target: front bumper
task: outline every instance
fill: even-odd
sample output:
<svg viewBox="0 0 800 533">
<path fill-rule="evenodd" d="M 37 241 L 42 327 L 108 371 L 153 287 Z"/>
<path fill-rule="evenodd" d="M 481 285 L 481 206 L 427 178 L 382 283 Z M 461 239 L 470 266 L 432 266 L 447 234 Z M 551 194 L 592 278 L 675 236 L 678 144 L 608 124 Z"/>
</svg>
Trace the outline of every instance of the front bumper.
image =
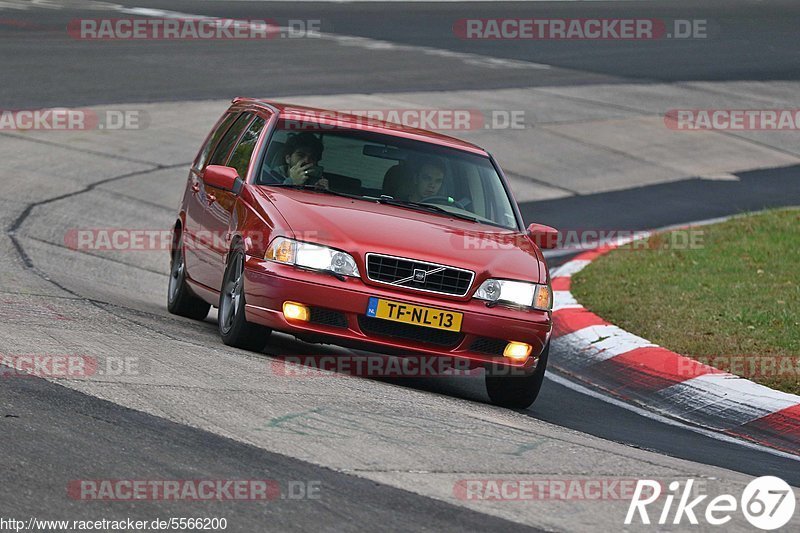
<svg viewBox="0 0 800 533">
<path fill-rule="evenodd" d="M 246 320 L 311 341 L 363 347 L 373 351 L 389 353 L 456 357 L 466 359 L 476 366 L 491 364 L 533 369 L 549 338 L 552 327 L 551 312 L 518 310 L 499 306 L 487 308 L 484 302 L 477 300 L 458 301 L 423 293 L 409 293 L 378 285 L 366 284 L 359 278 L 346 278 L 345 282 L 326 274 L 263 260 L 255 257 L 248 257 L 245 264 Z M 397 323 L 378 319 L 367 319 L 366 312 L 370 296 L 464 313 L 460 334 L 430 336 L 437 331 L 420 326 L 398 326 L 399 329 L 419 331 L 419 338 L 409 335 L 398 336 L 391 326 Z M 335 326 L 328 323 L 287 320 L 281 311 L 285 301 L 298 302 L 315 309 L 338 312 L 345 316 L 343 322 Z M 493 347 L 502 346 L 509 341 L 525 342 L 532 346 L 531 356 L 521 363 L 507 359 Z"/>
</svg>

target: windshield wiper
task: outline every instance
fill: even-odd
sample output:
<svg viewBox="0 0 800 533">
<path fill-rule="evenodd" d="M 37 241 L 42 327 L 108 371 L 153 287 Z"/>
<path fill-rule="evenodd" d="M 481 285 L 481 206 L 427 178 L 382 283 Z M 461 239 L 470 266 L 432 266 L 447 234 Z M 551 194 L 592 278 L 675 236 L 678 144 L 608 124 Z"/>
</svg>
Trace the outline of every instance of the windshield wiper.
<svg viewBox="0 0 800 533">
<path fill-rule="evenodd" d="M 384 204 L 414 208 L 421 210 L 425 210 L 457 218 L 479 223 L 481 222 L 479 219 L 471 216 L 452 212 L 437 205 L 411 201 L 399 200 L 386 196 L 382 196 L 375 201 Z"/>
<path fill-rule="evenodd" d="M 350 198 L 355 198 L 357 199 L 361 197 L 341 192 L 336 191 L 326 188 L 318 186 L 314 184 L 273 184 L 273 186 L 277 187 L 297 189 L 302 190 L 309 190 L 326 193 L 339 196 Z"/>
</svg>

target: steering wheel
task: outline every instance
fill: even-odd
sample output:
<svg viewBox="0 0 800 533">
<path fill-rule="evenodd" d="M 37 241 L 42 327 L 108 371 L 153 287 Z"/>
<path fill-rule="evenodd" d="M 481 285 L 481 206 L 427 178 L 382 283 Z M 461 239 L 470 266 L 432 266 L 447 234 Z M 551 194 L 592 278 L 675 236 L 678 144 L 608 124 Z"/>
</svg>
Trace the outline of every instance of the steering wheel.
<svg viewBox="0 0 800 533">
<path fill-rule="evenodd" d="M 317 175 L 309 175 L 304 183 L 305 185 L 318 186 L 319 182 L 324 179 L 326 180 L 328 179 L 323 170 Z M 330 185 L 328 183 L 328 188 Z"/>
<path fill-rule="evenodd" d="M 468 202 L 454 200 L 448 196 L 437 195 L 439 196 L 433 196 L 421 199 L 419 203 L 427 203 L 443 205 L 452 205 L 462 209 L 466 210 L 466 205 L 468 205 Z"/>
<path fill-rule="evenodd" d="M 324 178 L 325 177 L 321 174 L 318 176 L 309 176 L 305 183 L 307 185 L 316 185 L 320 180 Z"/>
</svg>

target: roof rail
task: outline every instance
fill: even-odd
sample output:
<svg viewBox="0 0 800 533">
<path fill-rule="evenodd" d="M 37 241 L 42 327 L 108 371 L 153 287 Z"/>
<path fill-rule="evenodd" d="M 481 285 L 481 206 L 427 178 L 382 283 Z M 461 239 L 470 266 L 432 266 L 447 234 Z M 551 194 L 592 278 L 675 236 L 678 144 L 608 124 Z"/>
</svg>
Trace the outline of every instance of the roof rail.
<svg viewBox="0 0 800 533">
<path fill-rule="evenodd" d="M 232 99 L 232 104 L 243 103 L 252 103 L 263 106 L 268 108 L 277 114 L 278 110 L 269 102 L 264 100 L 248 97 L 238 96 Z"/>
</svg>

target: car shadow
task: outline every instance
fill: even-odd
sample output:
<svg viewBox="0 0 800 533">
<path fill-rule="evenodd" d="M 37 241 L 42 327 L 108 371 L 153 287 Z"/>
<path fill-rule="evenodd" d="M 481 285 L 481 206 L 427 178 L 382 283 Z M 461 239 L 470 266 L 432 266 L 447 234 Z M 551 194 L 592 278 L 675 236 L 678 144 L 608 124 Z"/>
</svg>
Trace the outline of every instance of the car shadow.
<svg viewBox="0 0 800 533">
<path fill-rule="evenodd" d="M 421 368 L 426 366 L 424 361 L 415 356 L 408 358 L 342 347 L 337 345 L 309 343 L 296 338 L 288 334 L 273 332 L 268 346 L 262 354 L 298 368 L 291 370 L 291 374 L 301 376 L 305 373 L 322 372 L 331 372 L 340 376 L 373 380 L 392 385 L 483 403 L 491 403 L 485 389 L 483 370 L 479 369 L 469 371 L 458 365 L 448 373 L 447 369 L 440 371 L 445 365 L 427 365 L 433 372 Z M 403 359 L 411 359 L 404 364 Z"/>
</svg>

